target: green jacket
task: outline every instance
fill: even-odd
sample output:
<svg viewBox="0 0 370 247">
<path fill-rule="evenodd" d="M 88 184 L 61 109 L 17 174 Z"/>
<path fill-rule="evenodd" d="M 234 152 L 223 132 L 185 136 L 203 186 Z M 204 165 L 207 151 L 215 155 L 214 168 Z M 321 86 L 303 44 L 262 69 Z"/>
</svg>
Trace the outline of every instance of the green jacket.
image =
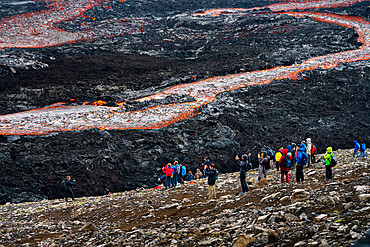
<svg viewBox="0 0 370 247">
<path fill-rule="evenodd" d="M 327 150 L 327 151 L 324 156 L 325 161 L 325 165 L 327 165 L 327 166 L 331 164 L 332 154 L 332 147 L 328 147 Z"/>
</svg>

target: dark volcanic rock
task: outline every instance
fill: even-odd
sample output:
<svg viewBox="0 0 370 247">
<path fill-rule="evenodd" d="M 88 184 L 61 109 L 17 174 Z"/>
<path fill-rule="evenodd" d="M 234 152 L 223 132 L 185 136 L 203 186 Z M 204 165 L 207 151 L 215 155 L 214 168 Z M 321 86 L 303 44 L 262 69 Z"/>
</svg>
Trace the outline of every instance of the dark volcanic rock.
<svg viewBox="0 0 370 247">
<path fill-rule="evenodd" d="M 67 174 L 77 180 L 76 192 L 77 196 L 98 195 L 154 185 L 163 165 L 177 158 L 191 170 L 198 169 L 204 156 L 209 156 L 222 172 L 235 171 L 233 157 L 242 152 L 252 152 L 253 157 L 265 144 L 275 148 L 310 137 L 321 153 L 328 145 L 338 148 L 350 148 L 354 139 L 369 140 L 370 126 L 370 108 L 368 103 L 370 72 L 369 61 L 341 64 L 332 69 L 303 72 L 301 79 L 277 81 L 265 86 L 251 87 L 228 92 L 218 95 L 216 100 L 206 106 L 194 117 L 159 130 L 140 130 L 118 131 L 94 130 L 52 134 L 47 136 L 23 137 L 0 137 L 0 203 L 30 201 L 60 197 L 59 183 Z M 87 12 L 102 21 L 124 16 L 145 18 L 147 25 L 140 34 L 127 35 L 40 49 L 5 49 L 0 52 L 0 114 L 6 114 L 46 106 L 58 102 L 66 102 L 71 105 L 98 100 L 107 101 L 109 106 L 115 106 L 119 102 L 125 102 L 126 110 L 132 111 L 158 105 L 194 101 L 190 96 L 170 97 L 162 100 L 139 103 L 135 99 L 153 94 L 175 85 L 189 83 L 214 76 L 260 70 L 299 63 L 311 57 L 355 49 L 361 46 L 357 41 L 358 36 L 354 30 L 305 18 L 294 18 L 290 16 L 273 14 L 269 11 L 248 13 L 244 15 L 226 14 L 216 17 L 209 16 L 197 17 L 189 13 L 211 8 L 265 6 L 272 1 L 204 1 L 184 1 L 176 2 L 150 1 L 126 2 L 124 6 L 119 6 L 113 11 L 95 8 Z M 367 3 L 359 3 L 352 7 L 331 9 L 332 12 L 354 14 L 368 18 Z M 73 30 L 79 26 L 81 19 L 59 24 L 61 28 Z M 16 9 L 0 8 L 1 16 L 18 13 Z M 138 24 L 138 19 L 128 18 L 131 25 Z M 265 240 L 273 240 L 276 234 L 270 233 Z M 265 220 L 282 220 L 276 215 Z M 23 6 L 19 11 L 27 11 Z"/>
</svg>

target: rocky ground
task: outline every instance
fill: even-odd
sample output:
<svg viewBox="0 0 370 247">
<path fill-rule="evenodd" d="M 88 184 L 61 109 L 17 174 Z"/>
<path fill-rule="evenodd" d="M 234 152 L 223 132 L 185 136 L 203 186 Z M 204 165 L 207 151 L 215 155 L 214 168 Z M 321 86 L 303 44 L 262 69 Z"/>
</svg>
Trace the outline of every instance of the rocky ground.
<svg viewBox="0 0 370 247">
<path fill-rule="evenodd" d="M 325 171 L 322 162 L 322 155 L 318 155 L 318 162 L 311 167 L 305 169 L 305 180 L 303 184 L 298 184 L 294 181 L 295 173 L 293 169 L 290 173 L 290 184 L 280 184 L 280 177 L 276 170 L 269 170 L 267 179 L 257 182 L 257 170 L 251 170 L 246 179 L 251 182 L 250 192 L 240 195 L 240 186 L 238 173 L 220 174 L 217 184 L 217 200 L 207 200 L 207 185 L 201 179 L 192 184 L 186 183 L 185 186 L 169 189 L 149 189 L 139 188 L 135 190 L 98 197 L 80 197 L 73 201 L 66 202 L 60 199 L 16 204 L 8 203 L 0 207 L 0 246 L 136 246 L 140 245 L 145 246 L 349 246 L 364 236 L 370 227 L 369 215 L 370 209 L 370 189 L 369 158 L 355 160 L 352 156 L 352 150 L 339 150 L 334 153 L 338 160 L 338 165 L 333 169 L 334 178 L 330 181 L 325 181 Z"/>
<path fill-rule="evenodd" d="M 152 187 L 161 173 L 161 167 L 177 158 L 192 171 L 199 167 L 204 156 L 209 156 L 218 166 L 221 172 L 237 171 L 232 165 L 234 156 L 243 152 L 252 152 L 253 156 L 265 145 L 276 148 L 311 137 L 320 152 L 330 145 L 335 148 L 351 148 L 354 139 L 369 141 L 370 128 L 368 95 L 370 95 L 370 65 L 369 60 L 343 64 L 331 69 L 305 72 L 296 80 L 276 81 L 266 86 L 246 88 L 219 94 L 216 100 L 207 105 L 194 117 L 159 130 L 140 130 L 118 131 L 92 130 L 60 133 L 44 136 L 0 136 L 0 204 L 59 198 L 58 185 L 65 176 L 70 175 L 79 183 L 76 190 L 79 195 L 104 195 L 109 191 L 113 192 Z M 197 17 L 190 14 L 212 8 L 265 6 L 279 1 L 189 1 L 173 2 L 168 8 L 168 1 L 126 1 L 124 5 L 114 6 L 114 12 L 104 7 L 91 9 L 86 15 L 99 16 L 101 22 L 128 15 L 132 24 L 149 23 L 140 34 L 110 37 L 97 40 L 36 49 L 5 48 L 0 51 L 0 114 L 7 114 L 46 106 L 58 102 L 65 102 L 72 105 L 104 99 L 110 107 L 118 102 L 139 98 L 179 84 L 192 82 L 210 77 L 237 73 L 241 71 L 253 71 L 299 63 L 308 58 L 360 48 L 355 30 L 309 19 L 273 14 L 268 10 L 241 16 L 235 15 L 224 15 L 220 17 Z M 368 19 L 370 14 L 367 1 L 349 7 L 317 10 L 341 14 L 349 14 Z M 22 5 L 18 7 L 1 6 L 0 17 L 40 10 L 42 6 L 30 3 L 34 9 Z M 76 21 L 71 20 L 58 27 L 71 31 L 79 25 L 82 17 Z M 136 22 L 130 17 L 144 17 Z M 141 106 L 127 105 L 133 109 Z"/>
</svg>

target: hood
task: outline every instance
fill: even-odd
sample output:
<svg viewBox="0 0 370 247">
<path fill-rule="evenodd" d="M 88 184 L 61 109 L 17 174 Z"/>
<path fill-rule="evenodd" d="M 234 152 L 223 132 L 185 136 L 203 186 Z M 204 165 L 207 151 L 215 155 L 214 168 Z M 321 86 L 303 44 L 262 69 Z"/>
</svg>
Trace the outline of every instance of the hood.
<svg viewBox="0 0 370 247">
<path fill-rule="evenodd" d="M 288 145 L 287 150 L 289 152 L 293 151 L 292 150 L 292 146 L 290 145 Z"/>
<path fill-rule="evenodd" d="M 300 151 L 305 152 L 306 146 L 303 142 L 300 146 L 299 150 L 302 150 Z"/>
<path fill-rule="evenodd" d="M 328 147 L 327 150 L 328 153 L 332 153 L 332 147 Z"/>
<path fill-rule="evenodd" d="M 311 143 L 311 138 L 307 138 L 306 141 L 307 143 Z"/>
<path fill-rule="evenodd" d="M 287 155 L 288 151 L 287 149 L 281 149 L 281 151 L 283 155 Z"/>
<path fill-rule="evenodd" d="M 356 139 L 354 142 L 356 145 L 358 143 Z"/>
</svg>

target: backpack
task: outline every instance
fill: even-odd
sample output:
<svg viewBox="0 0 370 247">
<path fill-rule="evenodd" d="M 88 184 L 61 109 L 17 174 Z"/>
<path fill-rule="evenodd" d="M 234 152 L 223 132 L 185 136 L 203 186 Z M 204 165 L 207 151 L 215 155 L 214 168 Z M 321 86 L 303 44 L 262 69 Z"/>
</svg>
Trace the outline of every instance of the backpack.
<svg viewBox="0 0 370 247">
<path fill-rule="evenodd" d="M 360 145 L 361 144 L 357 143 L 356 144 L 355 150 L 359 150 L 360 149 Z"/>
<path fill-rule="evenodd" d="M 331 157 L 330 167 L 331 165 L 331 167 L 335 167 L 337 165 L 337 161 L 336 157 L 331 154 L 330 153 Z"/>
<path fill-rule="evenodd" d="M 180 166 L 176 166 L 176 170 L 175 173 L 176 175 L 180 174 Z"/>
<path fill-rule="evenodd" d="M 65 191 L 66 190 L 67 190 L 66 182 L 64 179 L 60 184 L 60 188 Z"/>
<path fill-rule="evenodd" d="M 298 150 L 296 157 L 296 161 L 298 165 L 303 166 L 307 164 L 308 162 L 308 156 L 307 154 L 303 152 Z"/>
<path fill-rule="evenodd" d="M 264 165 L 266 169 L 266 170 L 271 169 L 270 162 L 270 160 L 267 160 L 264 164 Z"/>
<path fill-rule="evenodd" d="M 216 170 L 216 176 L 215 174 L 214 178 L 215 183 L 218 179 L 218 170 Z"/>
<path fill-rule="evenodd" d="M 291 158 L 291 154 L 290 156 L 289 153 L 286 155 L 284 155 L 284 161 L 283 166 L 287 168 L 291 168 L 292 164 Z"/>
<path fill-rule="evenodd" d="M 361 146 L 360 151 L 363 152 L 366 150 L 366 146 L 365 143 L 361 143 Z"/>
</svg>

